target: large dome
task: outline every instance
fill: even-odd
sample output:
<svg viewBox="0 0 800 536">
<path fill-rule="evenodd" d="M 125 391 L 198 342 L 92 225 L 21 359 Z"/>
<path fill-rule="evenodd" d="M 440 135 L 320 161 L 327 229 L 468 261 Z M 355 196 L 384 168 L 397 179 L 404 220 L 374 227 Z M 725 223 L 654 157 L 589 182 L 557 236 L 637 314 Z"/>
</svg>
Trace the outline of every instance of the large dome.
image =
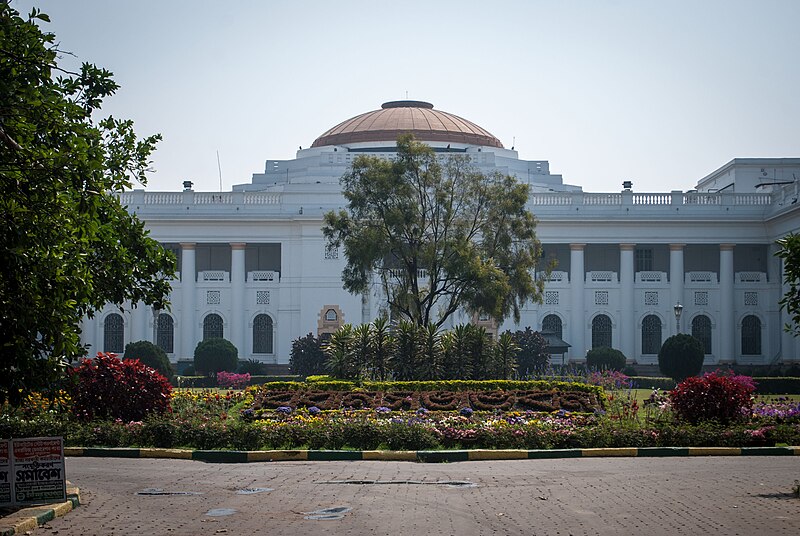
<svg viewBox="0 0 800 536">
<path fill-rule="evenodd" d="M 467 144 L 503 148 L 502 143 L 490 133 L 472 122 L 450 113 L 434 110 L 432 104 L 420 101 L 403 100 L 383 103 L 381 109 L 368 112 L 349 119 L 328 130 L 315 140 L 311 147 L 316 147 L 368 142 L 394 142 L 401 133 L 412 133 L 419 141 Z"/>
</svg>

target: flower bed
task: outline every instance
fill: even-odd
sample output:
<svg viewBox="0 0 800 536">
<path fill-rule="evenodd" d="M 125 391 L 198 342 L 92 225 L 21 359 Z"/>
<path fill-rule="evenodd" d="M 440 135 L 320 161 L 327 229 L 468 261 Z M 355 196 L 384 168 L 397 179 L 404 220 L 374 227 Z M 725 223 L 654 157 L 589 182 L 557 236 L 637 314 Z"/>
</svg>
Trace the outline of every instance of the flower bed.
<svg viewBox="0 0 800 536">
<path fill-rule="evenodd" d="M 254 394 L 254 400 L 251 409 L 258 414 L 265 410 L 273 410 L 279 407 L 303 408 L 316 407 L 323 410 L 346 409 L 370 409 L 385 407 L 394 410 L 415 410 L 421 408 L 432 411 L 453 411 L 467 406 L 474 411 L 508 411 L 514 409 L 526 411 L 538 411 L 551 412 L 561 410 L 584 413 L 595 413 L 603 410 L 603 405 L 594 393 L 582 391 L 551 390 L 485 391 L 412 391 L 386 392 L 364 391 L 275 390 L 261 389 Z"/>
</svg>

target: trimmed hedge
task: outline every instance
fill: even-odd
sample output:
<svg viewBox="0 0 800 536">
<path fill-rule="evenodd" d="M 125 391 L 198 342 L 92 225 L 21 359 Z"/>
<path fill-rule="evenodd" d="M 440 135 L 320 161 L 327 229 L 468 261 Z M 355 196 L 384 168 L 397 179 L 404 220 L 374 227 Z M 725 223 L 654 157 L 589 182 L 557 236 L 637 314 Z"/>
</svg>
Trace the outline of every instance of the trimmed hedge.
<svg viewBox="0 0 800 536">
<path fill-rule="evenodd" d="M 176 377 L 173 377 L 173 385 L 185 388 L 212 388 L 217 386 L 215 378 L 208 376 L 180 376 L 180 385 L 178 385 Z M 296 383 L 292 381 L 300 378 L 294 375 L 281 375 L 277 376 L 273 375 L 251 375 L 248 385 L 259 385 L 272 382 L 283 382 L 290 381 Z"/>
</svg>

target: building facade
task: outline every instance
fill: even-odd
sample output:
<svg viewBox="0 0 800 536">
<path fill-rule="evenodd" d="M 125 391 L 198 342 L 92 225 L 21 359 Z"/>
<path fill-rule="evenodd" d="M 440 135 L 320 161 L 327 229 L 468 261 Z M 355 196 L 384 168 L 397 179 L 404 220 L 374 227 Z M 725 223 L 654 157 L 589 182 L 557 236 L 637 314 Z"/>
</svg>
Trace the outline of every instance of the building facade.
<svg viewBox="0 0 800 536">
<path fill-rule="evenodd" d="M 241 358 L 275 364 L 287 364 L 293 340 L 300 336 L 330 332 L 345 323 L 368 323 L 383 312 L 384 302 L 379 287 L 359 297 L 342 290 L 341 272 L 346 262 L 341 251 L 327 248 L 321 230 L 324 212 L 345 207 L 338 180 L 360 153 L 392 159 L 398 134 L 410 132 L 445 158 L 453 154 L 466 156 L 479 171 L 502 171 L 530 185 L 529 208 L 539 221 L 537 231 L 546 259 L 556 267 L 546 277 L 543 303 L 526 305 L 519 324 L 455 315 L 451 324 L 474 321 L 494 332 L 527 327 L 555 332 L 571 345 L 565 359 L 580 361 L 593 346 L 610 346 L 620 349 L 632 363 L 655 364 L 662 341 L 679 331 L 696 335 L 706 347 L 706 364 L 731 363 L 764 365 L 800 361 L 800 343 L 782 329 L 788 318 L 777 306 L 786 289 L 774 241 L 800 228 L 800 158 L 735 159 L 698 181 L 692 190 L 639 194 L 626 182 L 618 193 L 588 193 L 550 173 L 548 161 L 523 161 L 486 130 L 469 121 L 420 101 L 396 101 L 345 121 L 325 132 L 292 160 L 267 160 L 264 172 L 253 175 L 252 181 L 222 193 L 195 192 L 187 181 L 182 191 L 158 192 L 139 190 L 121 193 L 121 201 L 145 223 L 152 236 L 174 252 L 179 262 L 168 310 L 108 306 L 83 323 L 82 338 L 91 351 L 122 351 L 127 342 L 150 339 L 166 350 L 172 361 L 191 357 L 199 341 L 218 335 L 234 342 Z M 676 319 L 676 304 L 683 308 Z"/>
</svg>

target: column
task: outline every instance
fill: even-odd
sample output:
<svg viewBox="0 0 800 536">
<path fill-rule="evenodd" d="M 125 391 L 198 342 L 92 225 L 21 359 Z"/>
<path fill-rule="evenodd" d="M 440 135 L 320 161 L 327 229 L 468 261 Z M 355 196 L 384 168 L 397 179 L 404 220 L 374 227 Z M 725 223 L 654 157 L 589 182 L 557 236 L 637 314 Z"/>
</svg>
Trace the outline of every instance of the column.
<svg viewBox="0 0 800 536">
<path fill-rule="evenodd" d="M 585 278 L 584 255 L 585 244 L 570 244 L 570 277 L 571 299 L 571 311 L 569 337 L 571 338 L 567 342 L 571 344 L 570 352 L 572 358 L 584 359 L 586 354 L 585 335 L 586 330 L 584 284 Z"/>
<path fill-rule="evenodd" d="M 152 315 L 150 307 L 145 305 L 144 302 L 138 302 L 131 312 L 131 321 L 130 340 L 125 343 L 151 340 L 151 331 L 148 329 L 150 326 L 149 320 Z"/>
<path fill-rule="evenodd" d="M 677 323 L 674 319 L 674 313 L 673 306 L 678 303 L 684 305 L 684 281 L 685 277 L 684 266 L 684 250 L 685 244 L 670 244 L 670 305 L 669 309 L 672 316 L 671 322 L 672 328 L 667 332 L 676 335 L 679 331 L 684 332 L 687 330 L 679 330 Z M 683 315 L 680 320 L 681 325 L 685 324 Z"/>
<path fill-rule="evenodd" d="M 87 357 L 94 357 L 98 351 L 98 349 L 102 347 L 101 343 L 97 339 L 97 324 L 99 315 L 92 317 L 85 316 L 81 324 L 81 343 L 90 345 L 87 349 Z"/>
<path fill-rule="evenodd" d="M 247 344 L 244 296 L 245 286 L 245 243 L 231 243 L 231 273 L 230 277 L 232 294 L 231 303 L 231 326 L 230 331 L 231 341 L 238 349 L 240 358 L 245 358 L 248 354 L 249 343 Z"/>
<path fill-rule="evenodd" d="M 720 336 L 720 362 L 735 363 L 736 331 L 734 311 L 734 260 L 733 256 L 734 244 L 720 244 L 720 273 L 719 277 L 720 295 L 720 320 L 719 324 Z"/>
<path fill-rule="evenodd" d="M 194 349 L 197 342 L 195 338 L 196 313 L 195 309 L 196 287 L 195 247 L 196 243 L 181 243 L 181 281 L 182 289 L 180 318 L 181 334 L 181 357 L 193 357 Z"/>
<path fill-rule="evenodd" d="M 634 265 L 634 250 L 635 244 L 620 244 L 620 305 L 621 311 L 620 334 L 620 349 L 625 355 L 629 362 L 635 362 L 636 358 L 635 343 L 636 324 L 635 319 Z"/>
</svg>

